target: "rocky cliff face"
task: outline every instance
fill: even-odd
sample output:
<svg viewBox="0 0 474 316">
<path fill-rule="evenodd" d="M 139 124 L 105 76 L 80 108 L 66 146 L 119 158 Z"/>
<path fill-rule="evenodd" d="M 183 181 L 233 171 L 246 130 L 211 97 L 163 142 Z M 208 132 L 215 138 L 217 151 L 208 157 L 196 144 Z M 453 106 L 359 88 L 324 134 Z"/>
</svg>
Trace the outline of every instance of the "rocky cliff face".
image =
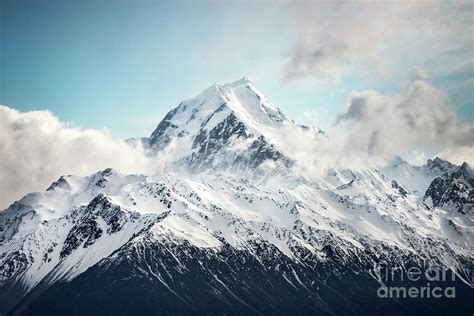
<svg viewBox="0 0 474 316">
<path fill-rule="evenodd" d="M 424 195 L 424 201 L 431 204 L 432 206 L 447 209 L 453 209 L 464 214 L 468 213 L 472 215 L 474 207 L 474 191 L 473 186 L 474 182 L 473 171 L 467 163 L 463 163 L 461 166 L 453 168 L 433 180 Z"/>
</svg>

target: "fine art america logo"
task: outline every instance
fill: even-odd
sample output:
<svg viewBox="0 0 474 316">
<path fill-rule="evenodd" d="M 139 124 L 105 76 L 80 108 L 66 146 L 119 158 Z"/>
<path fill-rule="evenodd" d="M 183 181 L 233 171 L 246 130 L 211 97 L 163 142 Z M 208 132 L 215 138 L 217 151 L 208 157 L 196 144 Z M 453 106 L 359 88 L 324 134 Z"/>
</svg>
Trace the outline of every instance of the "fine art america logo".
<svg viewBox="0 0 474 316">
<path fill-rule="evenodd" d="M 455 283 L 459 276 L 452 270 L 446 267 L 431 265 L 422 265 L 422 267 L 413 266 L 409 268 L 393 267 L 384 267 L 379 269 L 379 275 L 383 284 L 377 289 L 377 296 L 381 298 L 456 298 L 456 290 Z M 472 282 L 474 275 L 469 272 L 467 274 L 468 282 Z"/>
</svg>

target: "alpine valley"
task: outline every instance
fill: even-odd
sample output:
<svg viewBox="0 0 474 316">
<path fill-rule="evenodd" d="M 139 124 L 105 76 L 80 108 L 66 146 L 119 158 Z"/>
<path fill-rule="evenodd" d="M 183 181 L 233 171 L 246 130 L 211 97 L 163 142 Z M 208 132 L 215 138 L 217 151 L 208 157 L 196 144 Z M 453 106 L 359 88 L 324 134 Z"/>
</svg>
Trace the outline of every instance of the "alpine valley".
<svg viewBox="0 0 474 316">
<path fill-rule="evenodd" d="M 326 142 L 332 137 L 317 128 L 301 126 L 290 120 L 244 77 L 230 84 L 214 85 L 195 97 L 184 101 L 168 113 L 149 137 L 127 141 L 129 145 L 145 148 L 151 157 L 170 156 L 168 165 L 155 175 L 125 174 L 110 168 L 85 177 L 64 174 L 43 192 L 30 193 L 0 212 L 0 315 L 189 315 L 193 314 L 228 315 L 307 315 L 444 314 L 471 315 L 474 310 L 474 172 L 468 164 L 456 165 L 438 158 L 428 161 L 422 166 L 414 166 L 394 155 L 354 168 L 345 166 L 325 168 L 316 173 L 305 172 L 303 156 L 286 145 L 290 136 L 296 135 L 292 142 Z M 425 289 L 425 294 L 415 298 L 382 297 L 391 287 Z M 448 278 L 432 278 L 424 271 L 442 270 Z M 418 278 L 407 278 L 409 272 L 422 271 Z M 437 287 L 445 294 L 439 297 L 431 290 Z M 455 296 L 444 292 L 455 289 Z"/>
</svg>

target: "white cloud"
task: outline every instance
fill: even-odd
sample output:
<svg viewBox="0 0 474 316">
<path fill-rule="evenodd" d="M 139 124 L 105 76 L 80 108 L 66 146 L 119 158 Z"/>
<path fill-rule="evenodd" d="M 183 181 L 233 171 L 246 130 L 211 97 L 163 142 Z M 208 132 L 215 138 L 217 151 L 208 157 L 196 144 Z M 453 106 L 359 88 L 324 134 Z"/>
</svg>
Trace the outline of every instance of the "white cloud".
<svg viewBox="0 0 474 316">
<path fill-rule="evenodd" d="M 421 160 L 419 150 L 429 149 L 435 152 L 443 152 L 445 157 L 461 157 L 471 163 L 473 158 L 465 154 L 471 152 L 474 145 L 474 125 L 466 122 L 447 106 L 444 94 L 429 81 L 427 75 L 419 76 L 413 76 L 412 81 L 405 85 L 399 93 L 394 95 L 382 95 L 374 91 L 353 92 L 347 99 L 345 112 L 339 116 L 332 130 L 336 132 L 342 131 L 347 136 L 342 145 L 348 150 L 355 150 L 364 151 L 370 154 L 399 154 Z M 458 153 L 461 148 L 464 154 Z"/>
<path fill-rule="evenodd" d="M 467 162 L 472 166 L 474 166 L 474 147 L 472 146 L 461 146 L 457 147 L 454 147 L 448 148 L 444 150 L 436 155 L 437 156 L 443 159 L 445 159 L 456 164 L 462 164 L 463 162 Z"/>
<path fill-rule="evenodd" d="M 293 167 L 293 171 L 300 175 L 318 177 L 323 175 L 328 169 L 342 169 L 346 168 L 353 169 L 361 169 L 369 167 L 372 162 L 376 162 L 378 157 L 371 155 L 364 151 L 346 146 L 347 140 L 347 133 L 336 133 L 336 131 L 329 131 L 328 134 L 319 134 L 316 129 L 304 130 L 293 126 L 289 126 L 281 131 L 282 138 L 277 146 L 296 163 Z"/>
<path fill-rule="evenodd" d="M 296 163 L 294 170 L 306 176 L 320 177 L 329 169 L 347 168 L 360 170 L 371 166 L 378 167 L 387 163 L 395 155 L 400 155 L 416 166 L 424 164 L 428 158 L 437 156 L 458 164 L 465 161 L 474 166 L 474 125 L 464 121 L 446 103 L 446 98 L 442 92 L 430 82 L 429 75 L 419 70 L 414 72 L 411 81 L 404 85 L 398 93 L 390 95 L 383 95 L 378 92 L 370 90 L 352 92 L 347 99 L 344 112 L 339 115 L 335 123 L 322 134 L 318 134 L 314 129 L 305 130 L 288 126 L 281 130 L 281 139 L 276 145 Z M 306 114 L 311 118 L 316 112 L 310 112 Z"/>
<path fill-rule="evenodd" d="M 112 139 L 106 131 L 73 128 L 62 123 L 48 111 L 35 111 L 22 113 L 5 106 L 0 106 L 0 151 L 1 155 L 0 164 L 0 209 L 27 193 L 44 189 L 61 175 L 67 174 L 86 175 L 108 167 L 115 168 L 125 173 L 144 173 L 153 172 L 158 165 L 163 166 L 163 157 L 149 158 L 141 147 L 133 148 L 122 141 Z"/>
</svg>

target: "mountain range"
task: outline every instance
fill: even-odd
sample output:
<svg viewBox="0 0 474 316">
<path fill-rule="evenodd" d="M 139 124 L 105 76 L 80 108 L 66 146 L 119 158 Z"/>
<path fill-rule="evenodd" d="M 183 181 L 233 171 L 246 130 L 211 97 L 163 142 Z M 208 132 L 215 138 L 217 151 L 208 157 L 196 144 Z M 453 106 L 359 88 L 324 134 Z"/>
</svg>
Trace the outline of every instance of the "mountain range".
<svg viewBox="0 0 474 316">
<path fill-rule="evenodd" d="M 153 175 L 128 174 L 109 168 L 87 176 L 63 175 L 43 192 L 30 193 L 0 212 L 0 311 L 1 315 L 204 314 L 315 314 L 328 315 L 473 313 L 474 261 L 474 172 L 468 164 L 456 165 L 439 158 L 429 160 L 422 166 L 414 166 L 397 156 L 384 157 L 384 164 L 369 163 L 359 168 L 333 167 L 320 170 L 316 176 L 301 169 L 298 155 L 286 146 L 290 135 L 299 135 L 291 142 L 304 142 L 306 137 L 317 143 L 331 137 L 319 129 L 300 125 L 289 119 L 246 78 L 229 84 L 213 85 L 195 97 L 183 101 L 166 115 L 149 137 L 127 141 L 131 146 L 142 146 L 152 156 L 171 152 L 171 162 L 163 171 Z M 385 271 L 404 272 L 428 267 L 440 267 L 452 273 L 450 280 L 433 280 L 428 286 L 456 287 L 456 297 L 403 299 L 381 298 L 378 290 L 390 285 L 426 287 L 426 280 L 387 279 Z"/>
</svg>

